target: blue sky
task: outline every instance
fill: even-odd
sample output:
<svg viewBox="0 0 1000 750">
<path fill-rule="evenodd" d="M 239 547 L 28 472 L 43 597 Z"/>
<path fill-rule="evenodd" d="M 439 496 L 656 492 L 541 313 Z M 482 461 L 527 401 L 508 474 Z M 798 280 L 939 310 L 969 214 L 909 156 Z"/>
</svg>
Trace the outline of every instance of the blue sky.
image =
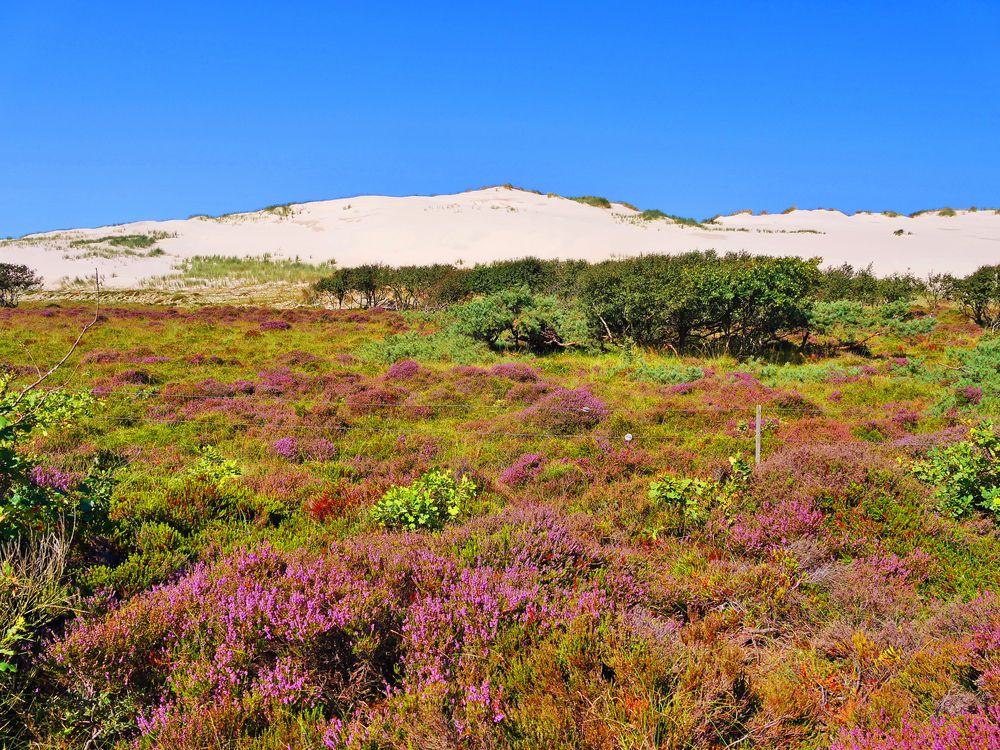
<svg viewBox="0 0 1000 750">
<path fill-rule="evenodd" d="M 506 182 L 561 194 L 597 194 L 696 218 L 746 208 L 776 211 L 788 206 L 911 211 L 927 207 L 1000 204 L 1000 2 L 685 3 L 495 2 L 432 3 L 76 2 L 9 0 L 0 7 L 0 236 L 40 230 L 258 208 L 273 203 L 355 195 L 441 193 Z"/>
</svg>

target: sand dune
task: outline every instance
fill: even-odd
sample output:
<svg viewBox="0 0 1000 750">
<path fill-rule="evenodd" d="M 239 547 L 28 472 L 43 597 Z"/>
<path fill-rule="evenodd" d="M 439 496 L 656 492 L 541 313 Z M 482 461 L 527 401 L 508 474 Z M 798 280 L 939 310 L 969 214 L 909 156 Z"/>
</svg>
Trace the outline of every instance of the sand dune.
<svg viewBox="0 0 1000 750">
<path fill-rule="evenodd" d="M 0 243 L 0 262 L 24 262 L 40 272 L 49 288 L 98 269 L 109 287 L 134 287 L 151 278 L 170 273 L 179 260 L 197 255 L 256 256 L 265 254 L 317 263 L 331 260 L 344 267 L 374 262 L 396 265 L 438 262 L 471 264 L 526 255 L 595 260 L 654 252 L 676 253 L 694 249 L 824 258 L 824 264 L 873 265 L 877 273 L 911 271 L 921 276 L 933 271 L 966 274 L 983 264 L 1000 262 L 1000 214 L 994 210 L 958 211 L 953 217 L 929 213 L 912 218 L 870 214 L 847 215 L 832 210 L 799 210 L 779 215 L 736 214 L 696 228 L 664 219 L 644 220 L 638 212 L 619 203 L 603 209 L 559 197 L 506 188 L 490 188 L 452 195 L 400 197 L 367 196 L 299 204 L 257 212 L 166 221 L 146 221 L 96 228 L 44 233 Z M 161 233 L 155 256 L 145 249 L 132 250 L 78 242 L 110 236 Z"/>
</svg>

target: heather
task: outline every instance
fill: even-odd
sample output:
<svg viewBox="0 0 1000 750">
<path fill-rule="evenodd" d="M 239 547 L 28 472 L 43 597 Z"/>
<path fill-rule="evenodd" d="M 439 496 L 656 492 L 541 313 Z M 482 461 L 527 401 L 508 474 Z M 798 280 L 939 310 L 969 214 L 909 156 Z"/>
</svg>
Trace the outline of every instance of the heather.
<svg viewBox="0 0 1000 750">
<path fill-rule="evenodd" d="M 995 746 L 1000 706 L 1000 539 L 996 527 L 996 337 L 969 324 L 958 307 L 937 307 L 932 326 L 919 300 L 901 311 L 897 289 L 854 274 L 822 288 L 830 326 L 802 349 L 795 309 L 766 324 L 746 310 L 747 333 L 731 329 L 729 350 L 699 328 L 677 352 L 640 341 L 640 311 L 610 319 L 615 299 L 601 296 L 611 337 L 588 329 L 586 346 L 566 346 L 579 319 L 556 317 L 546 298 L 562 294 L 580 269 L 511 266 L 474 276 L 480 300 L 501 292 L 507 276 L 528 291 L 467 313 L 469 325 L 499 312 L 497 337 L 482 341 L 458 328 L 443 268 L 434 311 L 341 308 L 106 307 L 72 359 L 30 400 L 15 404 L 17 389 L 36 377 L 35 364 L 55 362 L 94 312 L 74 305 L 0 310 L 0 362 L 6 364 L 1 416 L 0 549 L 0 745 L 69 748 L 783 748 L 858 750 Z M 407 285 L 378 292 L 408 308 L 426 279 L 413 269 Z M 757 289 L 752 263 L 728 291 Z M 757 404 L 761 405 L 762 463 L 753 463 Z M 677 318 L 652 320 L 673 337 Z M 610 265 L 593 272 L 605 280 L 621 270 Z M 756 346 L 776 335 L 789 345 Z"/>
</svg>

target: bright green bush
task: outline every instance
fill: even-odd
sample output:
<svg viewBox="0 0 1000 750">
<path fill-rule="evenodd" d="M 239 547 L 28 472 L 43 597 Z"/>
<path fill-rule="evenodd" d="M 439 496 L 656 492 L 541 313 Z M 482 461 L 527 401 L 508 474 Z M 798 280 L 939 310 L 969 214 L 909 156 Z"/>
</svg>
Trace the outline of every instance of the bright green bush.
<svg viewBox="0 0 1000 750">
<path fill-rule="evenodd" d="M 719 256 L 711 252 L 694 252 L 673 256 L 653 255 L 594 264 L 580 274 L 578 287 L 581 306 L 587 311 L 593 331 L 617 344 L 629 338 L 640 346 L 671 347 L 680 352 L 709 347 L 735 354 L 753 354 L 775 345 L 785 336 L 804 330 L 820 273 L 815 262 L 792 258 L 765 258 L 739 254 Z"/>
<path fill-rule="evenodd" d="M 888 334 L 906 338 L 931 332 L 937 321 L 931 316 L 914 317 L 907 303 L 900 301 L 875 306 L 852 300 L 843 299 L 829 302 L 822 301 L 814 304 L 810 314 L 809 332 L 833 339 L 838 346 L 849 349 L 862 349 L 876 337 Z"/>
<path fill-rule="evenodd" d="M 66 516 L 86 515 L 93 507 L 83 480 L 74 480 L 58 471 L 43 469 L 27 447 L 32 434 L 45 434 L 48 429 L 66 426 L 77 417 L 89 412 L 95 400 L 88 394 L 59 391 L 32 390 L 23 393 L 11 387 L 12 374 L 0 372 L 0 538 L 15 536 L 19 531 L 52 525 Z M 44 475 L 52 473 L 47 480 Z"/>
<path fill-rule="evenodd" d="M 526 286 L 474 299 L 451 309 L 456 319 L 455 330 L 459 333 L 494 348 L 513 347 L 524 347 L 536 353 L 573 346 L 588 346 L 591 342 L 586 318 L 573 303 L 562 302 L 551 296 L 534 296 Z"/>
<path fill-rule="evenodd" d="M 647 381 L 668 385 L 674 385 L 692 382 L 704 377 L 704 370 L 696 366 L 680 364 L 670 364 L 652 365 L 642 361 L 633 371 L 630 376 L 632 380 Z"/>
<path fill-rule="evenodd" d="M 648 495 L 651 501 L 655 504 L 672 508 L 676 514 L 679 533 L 683 534 L 689 523 L 703 522 L 707 517 L 709 504 L 714 493 L 718 488 L 717 483 L 695 478 L 671 476 L 668 475 L 650 484 Z"/>
<path fill-rule="evenodd" d="M 460 364 L 469 364 L 483 362 L 492 356 L 486 345 L 463 334 L 452 327 L 427 335 L 412 331 L 399 334 L 391 334 L 382 339 L 374 339 L 365 343 L 356 351 L 362 358 L 390 364 L 402 360 L 411 359 L 419 361 L 442 361 Z"/>
<path fill-rule="evenodd" d="M 477 489 L 473 481 L 466 475 L 457 480 L 450 470 L 431 470 L 406 487 L 396 486 L 386 492 L 372 510 L 373 519 L 387 528 L 440 530 L 447 522 L 457 518 L 466 504 L 474 497 Z"/>
<path fill-rule="evenodd" d="M 819 299 L 827 302 L 845 300 L 855 301 L 867 305 L 879 305 L 897 302 L 909 302 L 920 292 L 924 290 L 925 283 L 911 274 L 895 274 L 883 277 L 876 276 L 871 265 L 864 268 L 856 269 L 848 263 L 840 266 L 824 269 L 817 295 Z"/>
<path fill-rule="evenodd" d="M 1000 438 L 992 421 L 971 428 L 968 440 L 932 450 L 926 459 L 913 462 L 911 469 L 916 476 L 923 481 L 937 486 L 941 509 L 954 517 L 962 517 L 977 509 L 995 513 L 1000 512 Z"/>
</svg>

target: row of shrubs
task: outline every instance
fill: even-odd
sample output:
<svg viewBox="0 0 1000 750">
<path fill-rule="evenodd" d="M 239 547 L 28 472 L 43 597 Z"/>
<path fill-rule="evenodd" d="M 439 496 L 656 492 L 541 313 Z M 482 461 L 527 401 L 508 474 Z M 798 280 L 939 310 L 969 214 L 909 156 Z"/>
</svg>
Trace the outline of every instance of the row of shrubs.
<svg viewBox="0 0 1000 750">
<path fill-rule="evenodd" d="M 720 256 L 710 251 L 671 255 L 653 255 L 595 263 L 528 258 L 463 268 L 447 265 L 391 267 L 372 265 L 340 270 L 314 284 L 314 292 L 341 305 L 433 310 L 450 309 L 457 315 L 460 332 L 493 347 L 526 348 L 535 352 L 629 340 L 639 345 L 687 351 L 711 349 L 737 354 L 751 354 L 796 342 L 800 348 L 816 341 L 814 334 L 844 333 L 836 340 L 847 348 L 865 343 L 857 338 L 860 331 L 915 333 L 928 331 L 927 322 L 907 327 L 911 300 L 923 293 L 935 304 L 950 298 L 978 325 L 995 326 L 1000 320 L 1000 267 L 985 267 L 964 279 L 936 275 L 924 282 L 909 274 L 878 278 L 869 268 L 857 270 L 848 265 L 822 271 L 816 259 L 756 257 L 743 253 Z"/>
</svg>

